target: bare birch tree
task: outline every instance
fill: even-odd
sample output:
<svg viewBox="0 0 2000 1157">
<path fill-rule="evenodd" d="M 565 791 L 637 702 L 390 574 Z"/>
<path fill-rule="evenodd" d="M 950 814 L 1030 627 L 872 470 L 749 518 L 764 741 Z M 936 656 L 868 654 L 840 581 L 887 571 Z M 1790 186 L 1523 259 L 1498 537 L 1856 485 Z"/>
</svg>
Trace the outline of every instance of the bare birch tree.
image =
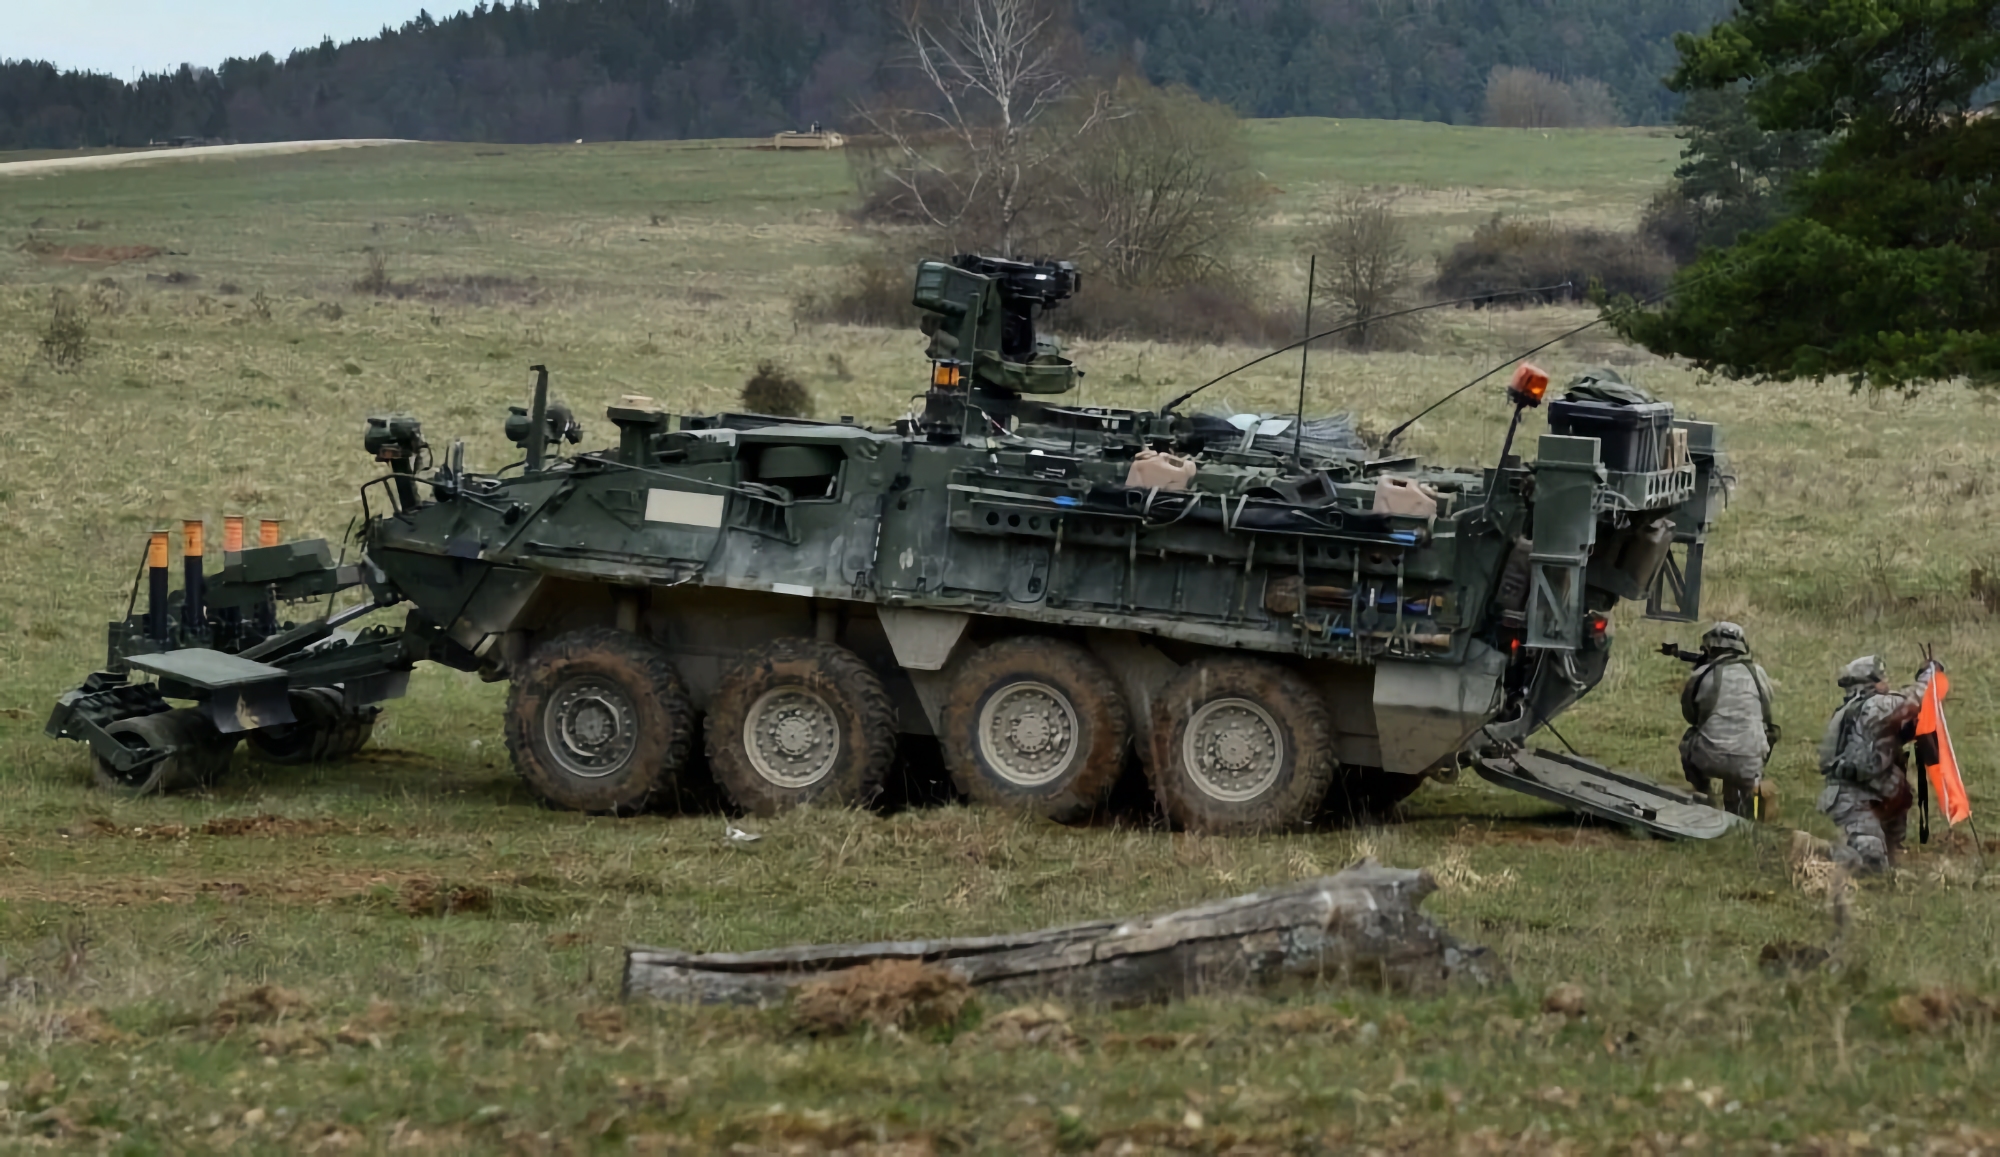
<svg viewBox="0 0 2000 1157">
<path fill-rule="evenodd" d="M 973 241 L 1011 256 L 1018 248 L 1027 218 L 1045 195 L 1049 169 L 1066 143 L 1085 133 L 1101 119 L 1104 102 L 1095 102 L 1084 116 L 1067 119 L 1063 134 L 1051 132 L 1049 114 L 1072 95 L 1072 77 L 1064 62 L 1070 26 L 1056 0 L 946 0 L 938 11 L 918 3 L 906 10 L 903 31 L 908 66 L 915 75 L 923 100 L 893 101 L 858 113 L 880 139 L 877 174 L 894 188 L 906 214 L 945 232 L 954 242 Z"/>
</svg>

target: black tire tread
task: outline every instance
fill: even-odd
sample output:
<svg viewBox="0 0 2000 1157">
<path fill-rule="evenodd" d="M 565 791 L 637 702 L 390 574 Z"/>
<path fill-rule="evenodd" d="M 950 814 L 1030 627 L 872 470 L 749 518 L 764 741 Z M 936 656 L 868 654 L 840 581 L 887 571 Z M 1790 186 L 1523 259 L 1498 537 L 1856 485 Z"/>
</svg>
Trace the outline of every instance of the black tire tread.
<svg viewBox="0 0 2000 1157">
<path fill-rule="evenodd" d="M 994 642 L 978 651 L 953 675 L 941 717 L 941 748 L 954 785 L 960 793 L 977 803 L 1025 811 L 1062 823 L 1080 822 L 1100 807 L 1118 780 L 1133 729 L 1121 686 L 1098 658 L 1086 648 L 1068 640 L 1044 636 L 1019 636 Z M 983 773 L 969 738 L 976 727 L 984 695 L 999 678 L 1012 674 L 1030 675 L 1046 681 L 1072 683 L 1072 706 L 1082 715 L 1094 706 L 1101 712 L 1102 736 L 1093 723 L 1094 751 L 1080 753 L 1079 766 L 1068 776 L 1036 789 L 1019 787 Z"/>
<path fill-rule="evenodd" d="M 262 762 L 282 766 L 304 766 L 339 761 L 354 755 L 369 741 L 378 711 L 376 707 L 348 708 L 338 687 L 308 687 L 291 692 L 290 701 L 296 723 L 247 733 L 247 742 L 254 756 Z"/>
<path fill-rule="evenodd" d="M 653 642 L 633 633 L 603 626 L 567 632 L 540 644 L 510 682 L 505 715 L 504 739 L 517 771 L 533 793 L 551 807 L 594 814 L 630 815 L 645 809 L 654 799 L 671 794 L 673 780 L 686 760 L 694 715 L 688 693 L 668 653 Z M 664 713 L 667 726 L 660 757 L 632 775 L 582 782 L 542 763 L 530 729 L 539 726 L 537 704 L 541 688 L 566 664 L 604 658 L 631 666 Z"/>
<path fill-rule="evenodd" d="M 1296 829 L 1311 820 L 1323 803 L 1337 770 L 1331 713 L 1320 695 L 1299 675 L 1272 662 L 1236 656 L 1220 655 L 1201 658 L 1180 670 L 1153 703 L 1153 754 L 1147 770 L 1157 800 L 1175 826 L 1206 834 L 1256 834 Z M 1237 805 L 1214 799 L 1192 785 L 1180 764 L 1180 727 L 1201 703 L 1220 696 L 1212 689 L 1218 683 L 1226 693 L 1259 701 L 1289 732 L 1294 770 L 1278 789 L 1261 799 Z"/>
<path fill-rule="evenodd" d="M 880 795 L 897 753 L 897 714 L 894 704 L 876 671 L 855 653 L 835 644 L 802 637 L 782 637 L 746 651 L 723 675 L 709 709 L 705 730 L 708 763 L 716 782 L 735 806 L 753 814 L 768 816 L 804 804 L 841 807 L 867 806 Z M 769 685 L 774 666 L 804 664 L 824 675 L 824 685 L 815 689 L 848 707 L 862 746 L 862 755 L 845 768 L 838 767 L 803 793 L 786 792 L 757 774 L 740 742 L 744 714 Z"/>
<path fill-rule="evenodd" d="M 92 755 L 93 784 L 99 789 L 130 799 L 203 788 L 225 773 L 235 746 L 234 738 L 222 736 L 197 709 L 181 708 L 161 713 L 115 721 L 105 729 L 112 734 L 137 734 L 148 746 L 173 745 L 180 750 L 153 765 L 147 778 L 137 785 L 115 774 L 104 761 Z"/>
</svg>

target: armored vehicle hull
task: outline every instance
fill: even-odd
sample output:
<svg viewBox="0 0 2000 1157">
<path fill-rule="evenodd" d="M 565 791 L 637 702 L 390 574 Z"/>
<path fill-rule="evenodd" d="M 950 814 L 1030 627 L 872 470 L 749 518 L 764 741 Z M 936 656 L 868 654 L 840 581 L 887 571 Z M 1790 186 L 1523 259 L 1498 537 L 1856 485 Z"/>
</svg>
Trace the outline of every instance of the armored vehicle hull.
<svg viewBox="0 0 2000 1157">
<path fill-rule="evenodd" d="M 460 445 L 436 468 L 414 419 L 372 418 L 368 445 L 391 471 L 364 490 L 362 585 L 376 607 L 410 606 L 404 626 L 370 641 L 375 669 L 336 685 L 348 712 L 397 687 L 382 678 L 428 660 L 510 681 L 506 736 L 519 772 L 554 806 L 625 813 L 658 801 L 703 762 L 735 804 L 753 812 L 868 801 L 880 788 L 901 733 L 936 735 L 955 784 L 971 799 L 1070 821 L 1097 809 L 1134 753 L 1165 813 L 1178 825 L 1211 832 L 1270 831 L 1306 823 L 1325 806 L 1382 807 L 1481 754 L 1508 752 L 1597 683 L 1612 643 L 1607 614 L 1620 599 L 1644 599 L 1655 616 L 1686 620 L 1698 613 L 1701 548 L 1723 477 L 1714 429 L 1675 421 L 1651 452 L 1606 464 L 1599 438 L 1545 434 L 1531 459 L 1460 472 L 1305 438 L 1284 421 L 1235 428 L 1169 414 L 1067 407 L 1045 399 L 1072 386 L 1077 372 L 1033 323 L 1077 286 L 1068 267 L 962 258 L 920 267 L 916 303 L 929 314 L 931 388 L 921 411 L 881 430 L 738 414 L 676 415 L 641 398 L 611 408 L 616 447 L 562 456 L 581 431 L 539 379 L 533 403 L 508 420 L 525 460 L 499 475 L 467 471 Z M 272 634 L 239 649 L 297 690 L 329 656 L 271 645 Z M 132 649 L 116 647 L 100 683 L 119 686 Z M 108 743 L 59 717 L 50 731 Z M 149 649 L 162 643 L 129 623 L 118 629 Z"/>
</svg>

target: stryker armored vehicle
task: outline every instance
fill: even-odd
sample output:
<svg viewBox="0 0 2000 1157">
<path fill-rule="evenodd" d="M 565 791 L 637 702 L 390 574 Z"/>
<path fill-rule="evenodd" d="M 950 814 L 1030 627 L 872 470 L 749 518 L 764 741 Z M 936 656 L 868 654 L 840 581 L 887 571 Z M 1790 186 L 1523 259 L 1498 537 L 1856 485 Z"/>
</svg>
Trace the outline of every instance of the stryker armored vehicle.
<svg viewBox="0 0 2000 1157">
<path fill-rule="evenodd" d="M 1068 405 L 1080 373 L 1039 324 L 1080 286 L 1072 265 L 963 256 L 918 265 L 914 296 L 929 342 L 910 414 L 887 429 L 739 413 L 679 414 L 634 396 L 608 410 L 617 444 L 585 453 L 574 413 L 550 400 L 546 368 L 505 427 L 522 460 L 490 473 L 468 467 L 462 440 L 436 461 L 416 418 L 370 417 L 364 444 L 387 472 L 363 488 L 362 557 L 343 567 L 322 541 L 227 549 L 221 572 L 207 575 L 194 545 L 182 590 L 169 591 L 165 538 L 155 542 L 147 609 L 111 626 L 107 667 L 61 699 L 48 733 L 89 742 L 102 784 L 160 791 L 212 775 L 239 737 L 275 759 L 332 758 L 359 746 L 376 709 L 424 660 L 510 682 L 504 732 L 518 772 L 549 805 L 607 814 L 641 810 L 704 767 L 735 805 L 752 812 L 868 802 L 880 788 L 902 733 L 935 735 L 954 783 L 970 799 L 1074 821 L 1101 805 L 1133 753 L 1171 822 L 1208 833 L 1285 829 L 1332 807 L 1380 807 L 1468 764 L 1506 785 L 1660 830 L 1709 835 L 1686 796 L 1520 745 L 1601 680 L 1613 638 L 1608 614 L 1620 600 L 1644 600 L 1650 615 L 1686 622 L 1698 614 L 1702 545 L 1725 477 L 1715 430 L 1657 403 L 1551 402 L 1551 433 L 1490 469 L 1437 468 L 1318 437 L 1287 419 L 1247 420 Z M 1524 366 L 1510 390 L 1515 416 L 1542 402 L 1548 378 Z M 351 589 L 366 600 L 336 614 L 299 609 Z M 349 635 L 344 624 L 394 607 L 404 618 Z"/>
</svg>

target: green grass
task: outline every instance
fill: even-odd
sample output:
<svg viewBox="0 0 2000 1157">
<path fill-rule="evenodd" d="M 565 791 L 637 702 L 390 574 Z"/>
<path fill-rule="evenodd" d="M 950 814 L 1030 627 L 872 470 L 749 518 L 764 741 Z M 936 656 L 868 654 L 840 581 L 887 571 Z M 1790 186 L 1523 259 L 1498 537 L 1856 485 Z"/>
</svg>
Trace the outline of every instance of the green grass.
<svg viewBox="0 0 2000 1157">
<path fill-rule="evenodd" d="M 506 766 L 496 685 L 426 669 L 351 764 L 296 773 L 247 762 L 206 797 L 126 803 L 90 791 L 82 749 L 40 737 L 49 701 L 100 660 L 103 621 L 120 614 L 146 528 L 186 516 L 281 515 L 295 534 L 341 535 L 373 466 L 359 447 L 362 415 L 389 408 L 419 412 L 434 444 L 466 436 L 475 466 L 505 462 L 499 422 L 541 360 L 585 417 L 629 390 L 686 410 L 725 405 L 758 360 L 775 356 L 816 390 L 821 412 L 892 418 L 919 382 L 917 334 L 793 324 L 790 301 L 855 251 L 841 214 L 852 188 L 839 156 L 637 146 L 424 146 L 0 180 L 0 236 L 70 245 L 155 245 L 173 252 L 144 263 L 85 268 L 0 249 L 0 528 L 0 1137 L 127 1152 L 431 1149 L 1028 1151 L 1279 1150 L 1879 1150 L 1994 1143 L 1992 1016 L 1980 1004 L 1927 1032 L 1897 1023 L 1897 998 L 1926 987 L 1995 993 L 2000 904 L 1964 844 L 1920 850 L 1907 877 L 1857 895 L 1838 970 L 1772 979 L 1755 964 L 1765 943 L 1829 941 L 1827 902 L 1792 886 L 1778 829 L 1702 847 L 1635 840 L 1473 781 L 1421 791 L 1398 824 L 1241 841 L 1176 837 L 1127 825 L 1065 830 L 961 808 L 785 816 L 754 846 L 728 844 L 714 816 L 597 820 L 539 810 Z M 1847 657 L 1882 649 L 1900 673 L 1933 641 L 1953 667 L 1956 737 L 1978 807 L 1999 755 L 1992 613 L 1966 594 L 1971 568 L 1994 570 L 2000 479 L 1986 397 L 1950 388 L 1911 400 L 1855 398 L 1838 387 L 1720 385 L 1598 339 L 1548 359 L 1558 374 L 1607 356 L 1679 406 L 1725 426 L 1740 482 L 1712 544 L 1707 612 L 1743 621 L 1778 688 L 1785 819 L 1821 834 L 1811 750 Z M 981 1029 L 813 1040 L 774 1012 L 631 1007 L 609 1032 L 625 943 L 745 950 L 792 942 L 980 933 L 1167 908 L 1337 868 L 1362 853 L 1453 880 L 1427 910 L 1509 963 L 1513 986 L 1416 1002 L 1347 991 L 1072 1016 L 1073 1044 L 1003 1051 Z M 1342 182 L 1404 187 L 1406 209 L 1439 238 L 1499 204 L 1581 220 L 1628 219 L 1672 161 L 1675 141 L 1635 132 L 1551 135 L 1351 122 L 1253 125 L 1261 166 L 1282 191 L 1274 239 Z M 1314 405 L 1351 409 L 1377 429 L 1585 315 L 1565 310 L 1460 314 L 1435 324 L 1422 354 L 1314 356 Z M 1674 779 L 1679 665 L 1647 652 L 1676 630 L 1626 613 L 1607 682 L 1558 725 L 1587 754 Z M 1251 355 L 1244 350 L 1086 342 L 1086 403 L 1152 404 Z M 1424 419 L 1408 445 L 1440 458 L 1491 461 L 1506 421 L 1497 381 Z M 54 287 L 85 294 L 96 348 L 78 373 L 54 373 L 35 348 Z M 1297 368 L 1280 358 L 1215 390 L 1237 407 L 1288 408 Z M 306 1002 L 275 1023 L 218 1024 L 222 1001 L 272 983 Z M 452 886 L 485 890 L 489 903 L 444 918 L 406 915 L 406 897 Z M 284 835 L 205 835 L 208 819 L 265 814 L 303 823 Z M 352 289 L 373 247 L 412 296 L 379 300 Z M 1588 1017 L 1544 1016 L 1541 995 L 1559 981 L 1585 987 Z M 1322 1008 L 1337 1032 L 1286 1031 L 1271 1019 L 1294 1004 Z M 1302 276 L 1274 263 L 1274 293 Z M 46 221 L 104 221 L 66 234 Z"/>
</svg>

